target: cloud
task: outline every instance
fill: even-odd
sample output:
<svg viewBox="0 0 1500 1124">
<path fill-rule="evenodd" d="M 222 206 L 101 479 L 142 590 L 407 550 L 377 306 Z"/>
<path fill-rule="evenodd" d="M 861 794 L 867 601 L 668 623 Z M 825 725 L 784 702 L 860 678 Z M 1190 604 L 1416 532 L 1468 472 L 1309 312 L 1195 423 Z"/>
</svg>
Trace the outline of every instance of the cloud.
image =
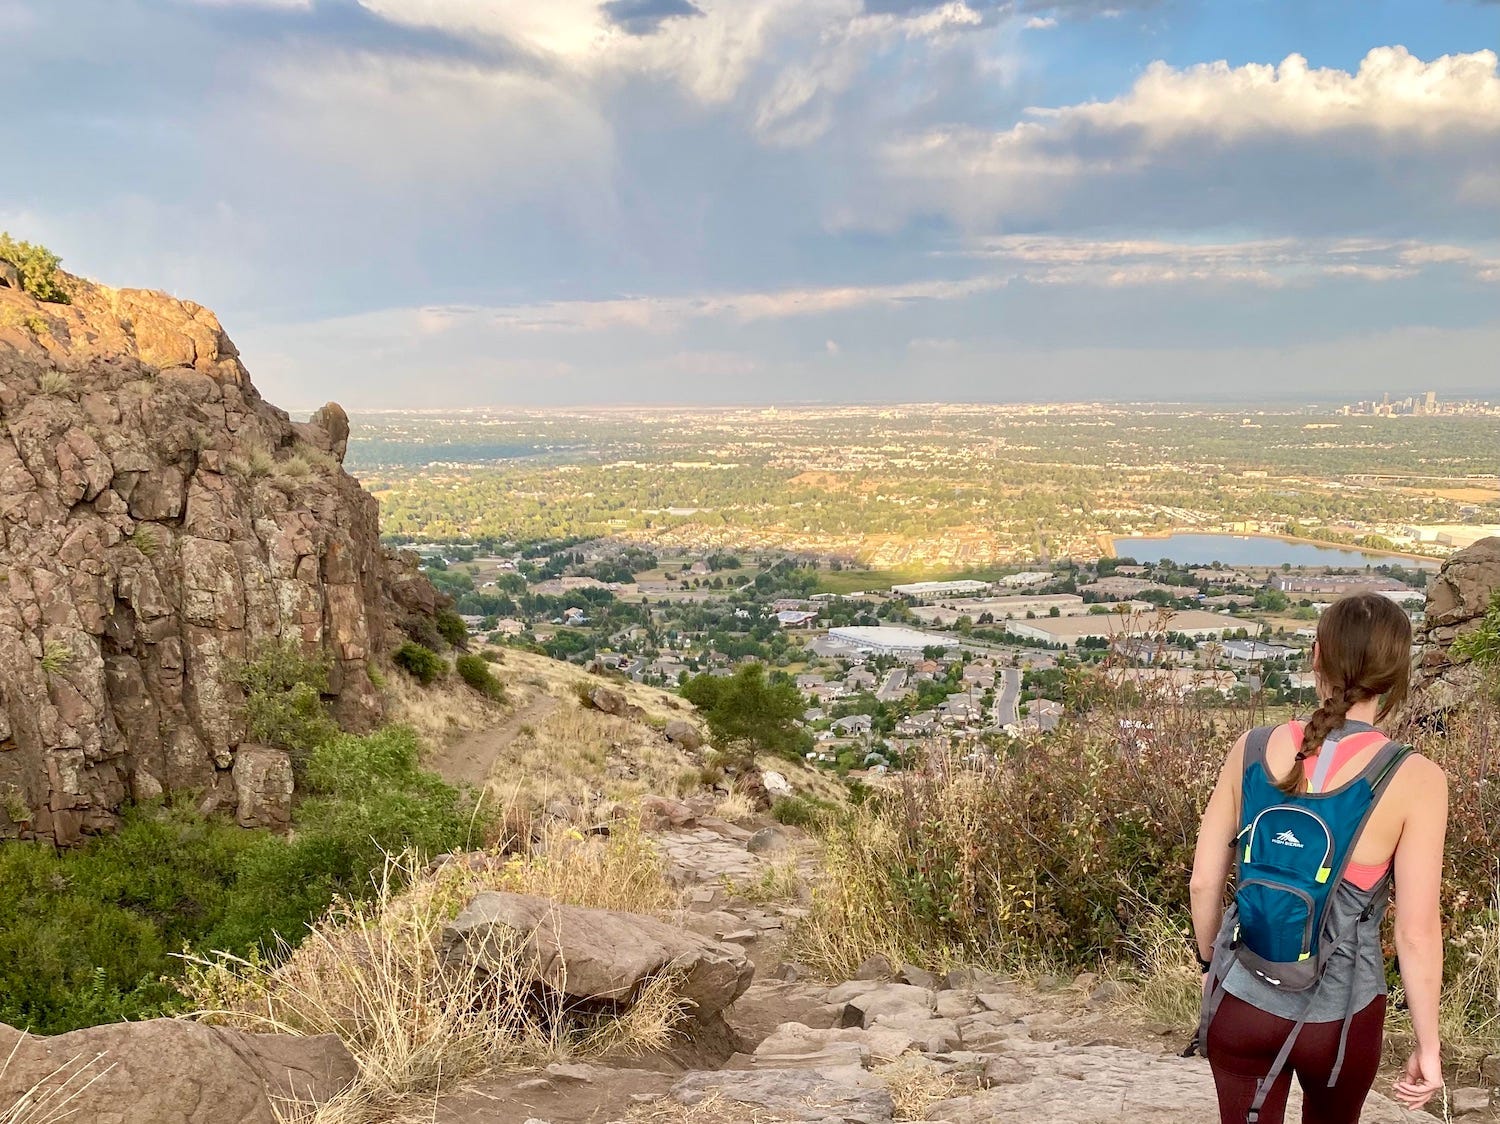
<svg viewBox="0 0 1500 1124">
<path fill-rule="evenodd" d="M 657 31 L 662 23 L 668 19 L 686 17 L 702 17 L 703 11 L 688 0 L 606 0 L 601 9 L 608 19 L 631 34 L 644 35 Z"/>
<path fill-rule="evenodd" d="M 1030 30 L 1046 30 L 1054 28 L 1058 25 L 1058 20 L 1054 17 L 1033 16 L 1026 19 L 1024 24 L 1024 28 Z"/>
<path fill-rule="evenodd" d="M 997 132 L 970 127 L 933 128 L 892 143 L 885 151 L 881 196 L 853 202 L 850 214 L 886 226 L 914 213 L 941 213 L 969 228 L 1043 224 L 1264 225 L 1289 230 L 1492 230 L 1497 203 L 1490 185 L 1500 128 L 1500 76 L 1494 51 L 1444 56 L 1425 63 L 1399 46 L 1371 50 L 1354 73 L 1312 67 L 1295 54 L 1277 66 L 1208 64 L 1181 69 L 1154 62 L 1128 92 L 1112 100 L 1033 110 L 1016 126 Z"/>
</svg>

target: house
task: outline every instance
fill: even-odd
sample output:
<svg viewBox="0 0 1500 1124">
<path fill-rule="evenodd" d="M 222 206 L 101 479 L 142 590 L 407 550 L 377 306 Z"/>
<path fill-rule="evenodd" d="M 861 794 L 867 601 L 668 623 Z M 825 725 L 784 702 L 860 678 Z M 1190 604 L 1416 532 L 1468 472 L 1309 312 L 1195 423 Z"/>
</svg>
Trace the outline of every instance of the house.
<svg viewBox="0 0 1500 1124">
<path fill-rule="evenodd" d="M 825 684 L 825 678 L 821 674 L 813 673 L 803 673 L 795 676 L 795 683 L 798 689 L 804 691 L 810 691 Z"/>
<path fill-rule="evenodd" d="M 873 691 L 877 685 L 876 675 L 872 671 L 862 668 L 857 668 L 849 672 L 846 676 L 844 682 L 846 689 L 852 693 L 863 691 Z"/>
<path fill-rule="evenodd" d="M 846 736 L 865 735 L 870 733 L 873 723 L 872 719 L 869 715 L 857 714 L 837 719 L 832 724 L 833 729 L 839 733 Z"/>
</svg>

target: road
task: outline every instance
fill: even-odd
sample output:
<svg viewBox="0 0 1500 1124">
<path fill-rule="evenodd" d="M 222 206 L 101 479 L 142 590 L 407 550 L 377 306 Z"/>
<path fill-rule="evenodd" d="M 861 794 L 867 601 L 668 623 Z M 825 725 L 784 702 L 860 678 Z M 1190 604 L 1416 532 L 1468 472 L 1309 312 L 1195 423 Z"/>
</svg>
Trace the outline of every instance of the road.
<svg viewBox="0 0 1500 1124">
<path fill-rule="evenodd" d="M 995 724 L 1001 727 L 1018 724 L 1020 719 L 1018 707 L 1022 681 L 1021 669 L 1007 668 L 996 669 L 1000 680 L 996 683 Z"/>
<path fill-rule="evenodd" d="M 897 700 L 902 697 L 905 692 L 908 676 L 908 672 L 904 669 L 898 668 L 890 671 L 885 678 L 883 683 L 876 695 L 877 699 L 882 702 L 889 702 Z"/>
</svg>

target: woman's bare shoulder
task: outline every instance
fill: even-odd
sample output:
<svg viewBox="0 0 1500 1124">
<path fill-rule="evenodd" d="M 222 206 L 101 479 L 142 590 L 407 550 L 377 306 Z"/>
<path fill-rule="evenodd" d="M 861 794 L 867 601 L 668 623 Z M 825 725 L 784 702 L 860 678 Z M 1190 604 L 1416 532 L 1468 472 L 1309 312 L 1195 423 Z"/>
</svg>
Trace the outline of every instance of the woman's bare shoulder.
<svg viewBox="0 0 1500 1124">
<path fill-rule="evenodd" d="M 1401 762 L 1392 780 L 1393 786 L 1399 786 L 1409 802 L 1408 806 L 1446 802 L 1448 787 L 1447 774 L 1437 763 L 1419 752 L 1414 751 Z"/>
</svg>

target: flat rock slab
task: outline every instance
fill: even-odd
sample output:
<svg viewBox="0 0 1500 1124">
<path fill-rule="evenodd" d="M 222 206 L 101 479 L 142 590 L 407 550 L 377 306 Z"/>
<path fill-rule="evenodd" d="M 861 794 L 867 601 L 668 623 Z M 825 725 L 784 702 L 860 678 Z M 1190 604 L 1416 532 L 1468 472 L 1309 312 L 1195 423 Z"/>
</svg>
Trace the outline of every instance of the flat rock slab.
<svg viewBox="0 0 1500 1124">
<path fill-rule="evenodd" d="M 670 971 L 682 974 L 681 994 L 695 1005 L 699 1018 L 720 1012 L 748 989 L 755 969 L 742 949 L 648 917 L 627 913 L 563 905 L 538 897 L 490 891 L 478 894 L 442 934 L 443 956 L 448 963 L 467 964 L 498 974 L 514 971 L 517 963 L 551 990 L 578 999 L 630 1003 L 650 980 Z"/>
<path fill-rule="evenodd" d="M 957 1124 L 1114 1124 L 1122 1120 L 1148 1120 L 1156 1124 L 1198 1124 L 1217 1119 L 1218 1110 L 1212 1077 L 1207 1062 L 1108 1046 L 1080 1047 L 1016 1041 L 1007 1052 L 1005 1083 L 979 1093 L 939 1103 L 930 1111 L 930 1119 Z M 1430 1124 L 1431 1117 L 1409 1112 L 1377 1093 L 1368 1098 L 1361 1120 L 1365 1124 Z M 1295 1086 L 1288 1120 L 1300 1119 L 1300 1096 Z"/>
<path fill-rule="evenodd" d="M 673 1088 L 671 1098 L 684 1105 L 692 1106 L 715 1097 L 732 1105 L 746 1105 L 783 1120 L 837 1124 L 885 1124 L 893 1119 L 894 1109 L 890 1094 L 875 1077 L 854 1065 L 815 1070 L 793 1068 L 691 1073 Z"/>
</svg>

